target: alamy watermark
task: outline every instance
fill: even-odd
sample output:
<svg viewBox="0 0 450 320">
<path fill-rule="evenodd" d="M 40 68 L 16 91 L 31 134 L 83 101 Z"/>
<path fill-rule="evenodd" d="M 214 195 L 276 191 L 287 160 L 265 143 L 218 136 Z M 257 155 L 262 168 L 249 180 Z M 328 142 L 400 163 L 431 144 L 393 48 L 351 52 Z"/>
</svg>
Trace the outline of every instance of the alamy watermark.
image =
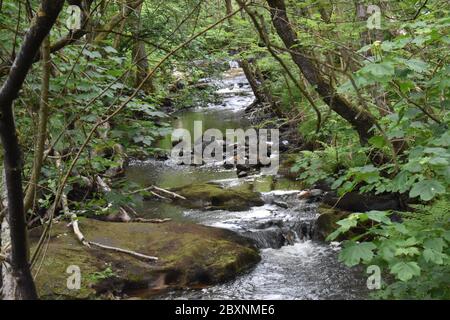
<svg viewBox="0 0 450 320">
<path fill-rule="evenodd" d="M 81 14 L 82 12 L 80 7 L 76 5 L 69 5 L 66 11 L 68 15 L 68 17 L 66 21 L 66 25 L 69 30 L 73 32 L 74 32 L 81 29 L 81 19 L 82 15 Z"/>
<path fill-rule="evenodd" d="M 370 275 L 367 279 L 366 284 L 368 289 L 371 290 L 377 290 L 381 289 L 381 270 L 379 266 L 375 265 L 371 265 L 367 267 L 366 273 Z"/>
<path fill-rule="evenodd" d="M 367 28 L 370 30 L 377 29 L 377 30 L 381 29 L 381 10 L 379 6 L 375 5 L 369 5 L 367 8 L 367 14 L 371 15 L 367 18 Z"/>
<path fill-rule="evenodd" d="M 269 174 L 276 174 L 279 167 L 279 129 L 271 129 L 226 129 L 225 134 L 219 129 L 211 128 L 203 131 L 203 125 L 202 121 L 194 121 L 193 138 L 190 131 L 186 129 L 180 128 L 173 131 L 171 136 L 173 147 L 171 151 L 171 159 L 180 164 L 189 165 L 193 164 L 198 165 L 216 163 L 221 163 L 229 165 L 240 165 L 257 166 L 264 169 L 264 173 Z"/>
<path fill-rule="evenodd" d="M 72 290 L 80 290 L 81 286 L 81 271 L 79 266 L 75 265 L 69 265 L 66 270 L 66 273 L 71 275 L 67 278 L 66 285 L 67 289 Z"/>
</svg>

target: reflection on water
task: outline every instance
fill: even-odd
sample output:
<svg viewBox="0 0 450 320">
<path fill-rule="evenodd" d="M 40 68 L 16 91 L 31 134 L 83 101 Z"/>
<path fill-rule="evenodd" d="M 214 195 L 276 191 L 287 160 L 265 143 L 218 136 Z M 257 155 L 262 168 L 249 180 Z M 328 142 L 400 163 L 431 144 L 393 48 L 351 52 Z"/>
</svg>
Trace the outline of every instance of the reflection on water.
<svg viewBox="0 0 450 320">
<path fill-rule="evenodd" d="M 175 164 L 171 160 L 163 161 L 157 161 L 153 159 L 145 161 L 139 161 L 131 164 L 130 168 L 127 169 L 127 175 L 128 179 L 145 186 L 152 185 L 156 185 L 163 188 L 171 188 L 185 186 L 193 183 L 202 182 L 206 182 L 217 179 L 236 178 L 236 174 L 234 170 L 226 170 L 220 167 L 199 167 L 180 165 Z"/>
<path fill-rule="evenodd" d="M 220 130 L 225 135 L 226 129 L 235 129 L 240 128 L 244 129 L 249 126 L 249 122 L 245 119 L 244 114 L 245 108 L 253 102 L 254 97 L 248 84 L 244 76 L 240 75 L 233 78 L 217 82 L 214 84 L 222 88 L 216 91 L 219 95 L 223 95 L 222 103 L 218 104 L 210 103 L 205 107 L 201 106 L 180 112 L 175 115 L 176 119 L 172 123 L 172 127 L 175 129 L 183 128 L 188 130 L 191 134 L 192 142 L 194 142 L 194 121 L 202 121 L 202 132 L 212 128 Z M 171 141 L 171 134 L 169 134 L 159 141 L 158 146 L 160 149 L 170 150 L 172 146 Z"/>
</svg>

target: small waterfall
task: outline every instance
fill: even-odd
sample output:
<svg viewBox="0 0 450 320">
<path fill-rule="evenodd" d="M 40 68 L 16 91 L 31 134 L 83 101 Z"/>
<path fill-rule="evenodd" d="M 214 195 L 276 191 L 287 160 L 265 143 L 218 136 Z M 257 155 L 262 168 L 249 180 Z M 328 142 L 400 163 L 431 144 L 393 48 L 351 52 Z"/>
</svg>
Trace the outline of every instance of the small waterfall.
<svg viewBox="0 0 450 320">
<path fill-rule="evenodd" d="M 296 223 L 293 229 L 294 229 L 296 234 L 301 241 L 310 240 L 314 238 L 314 232 L 316 223 L 316 219 L 311 219 L 313 220 L 306 220 L 300 221 Z"/>
<path fill-rule="evenodd" d="M 267 248 L 278 249 L 287 245 L 294 245 L 295 243 L 313 239 L 316 221 L 318 216 L 316 203 L 305 200 L 299 199 L 300 191 L 271 191 L 273 192 L 263 193 L 262 197 L 269 209 L 271 209 L 271 214 L 262 221 L 258 220 L 260 222 L 252 221 L 246 225 L 245 232 L 241 232 L 242 235 L 253 240 L 258 248 L 262 249 Z"/>
<path fill-rule="evenodd" d="M 288 222 L 284 223 L 282 227 L 271 227 L 266 229 L 246 231 L 240 234 L 253 240 L 258 248 L 262 249 L 267 248 L 278 249 L 286 245 L 292 245 L 297 242 L 312 240 L 314 237 L 315 223 L 315 219 L 308 219 L 292 223 Z"/>
<path fill-rule="evenodd" d="M 267 248 L 278 249 L 285 245 L 286 240 L 281 229 L 277 227 L 273 227 L 262 230 L 254 231 L 249 231 L 242 233 L 242 235 L 253 240 L 258 248 L 262 249 Z"/>
</svg>

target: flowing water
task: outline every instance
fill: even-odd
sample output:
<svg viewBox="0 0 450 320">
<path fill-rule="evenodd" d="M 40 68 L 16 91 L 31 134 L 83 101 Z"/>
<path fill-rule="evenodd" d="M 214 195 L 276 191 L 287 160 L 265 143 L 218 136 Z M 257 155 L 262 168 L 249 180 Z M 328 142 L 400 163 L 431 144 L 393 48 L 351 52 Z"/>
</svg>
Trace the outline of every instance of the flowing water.
<svg viewBox="0 0 450 320">
<path fill-rule="evenodd" d="M 152 160 L 135 162 L 128 170 L 128 179 L 144 185 L 156 185 L 166 188 L 182 186 L 200 182 L 212 182 L 228 187 L 246 183 L 256 191 L 261 192 L 265 205 L 238 212 L 222 210 L 205 211 L 197 210 L 188 210 L 168 203 L 156 202 L 147 203 L 143 208 L 144 214 L 150 217 L 168 217 L 178 220 L 189 220 L 202 224 L 232 230 L 253 239 L 261 251 L 262 260 L 254 269 L 230 282 L 206 289 L 169 292 L 159 298 L 176 299 L 358 299 L 366 297 L 365 281 L 361 275 L 361 271 L 347 268 L 338 262 L 337 255 L 339 248 L 335 243 L 330 245 L 314 240 L 315 222 L 317 218 L 317 203 L 299 199 L 299 184 L 279 176 L 268 176 L 256 175 L 238 179 L 235 170 L 225 170 L 221 166 L 207 165 L 198 167 L 174 164 L 171 160 L 160 161 Z M 233 66 L 220 81 L 211 82 L 218 87 L 217 93 L 223 97 L 222 104 L 209 104 L 178 113 L 173 123 L 173 128 L 184 128 L 193 131 L 193 122 L 202 120 L 204 129 L 215 128 L 220 130 L 249 127 L 243 111 L 255 99 L 245 77 L 239 69 Z M 167 149 L 171 147 L 170 135 L 160 141 L 160 147 Z"/>
</svg>

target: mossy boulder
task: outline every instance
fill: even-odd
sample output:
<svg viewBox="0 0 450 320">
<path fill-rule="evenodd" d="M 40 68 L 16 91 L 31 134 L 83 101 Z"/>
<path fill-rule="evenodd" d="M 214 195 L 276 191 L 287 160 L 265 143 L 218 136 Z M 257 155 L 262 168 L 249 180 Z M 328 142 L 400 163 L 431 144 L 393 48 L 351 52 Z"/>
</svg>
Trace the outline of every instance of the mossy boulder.
<svg viewBox="0 0 450 320">
<path fill-rule="evenodd" d="M 168 288 L 191 288 L 208 286 L 229 280 L 252 267 L 260 260 L 259 253 L 251 241 L 227 230 L 187 223 L 170 222 L 158 224 L 144 223 L 119 223 L 105 222 L 89 219 L 80 219 L 80 227 L 86 238 L 90 241 L 158 257 L 157 261 L 151 262 L 139 259 L 128 254 L 95 247 L 88 248 L 80 244 L 65 223 L 57 223 L 52 228 L 47 250 L 39 273 L 36 279 L 38 291 L 41 298 L 82 299 L 97 298 L 103 294 L 130 295 L 139 290 L 156 293 Z M 67 279 L 71 275 L 65 272 L 70 265 L 80 267 L 82 277 L 80 290 L 68 290 Z M 37 229 L 31 233 L 32 250 L 36 245 L 41 231 Z"/>
<path fill-rule="evenodd" d="M 325 240 L 329 234 L 336 230 L 340 226 L 336 224 L 338 221 L 346 218 L 350 213 L 350 212 L 337 209 L 324 204 L 321 204 L 318 209 L 320 215 L 316 222 L 314 235 L 316 239 L 321 240 Z"/>
<path fill-rule="evenodd" d="M 247 210 L 251 207 L 264 205 L 264 202 L 261 197 L 260 193 L 253 191 L 252 186 L 244 184 L 237 187 L 225 188 L 219 185 L 211 183 L 200 183 L 174 189 L 172 190 L 187 199 L 185 200 L 177 200 L 178 204 L 189 208 L 198 209 L 202 209 L 219 210 L 217 209 L 236 211 L 242 211 Z"/>
</svg>

